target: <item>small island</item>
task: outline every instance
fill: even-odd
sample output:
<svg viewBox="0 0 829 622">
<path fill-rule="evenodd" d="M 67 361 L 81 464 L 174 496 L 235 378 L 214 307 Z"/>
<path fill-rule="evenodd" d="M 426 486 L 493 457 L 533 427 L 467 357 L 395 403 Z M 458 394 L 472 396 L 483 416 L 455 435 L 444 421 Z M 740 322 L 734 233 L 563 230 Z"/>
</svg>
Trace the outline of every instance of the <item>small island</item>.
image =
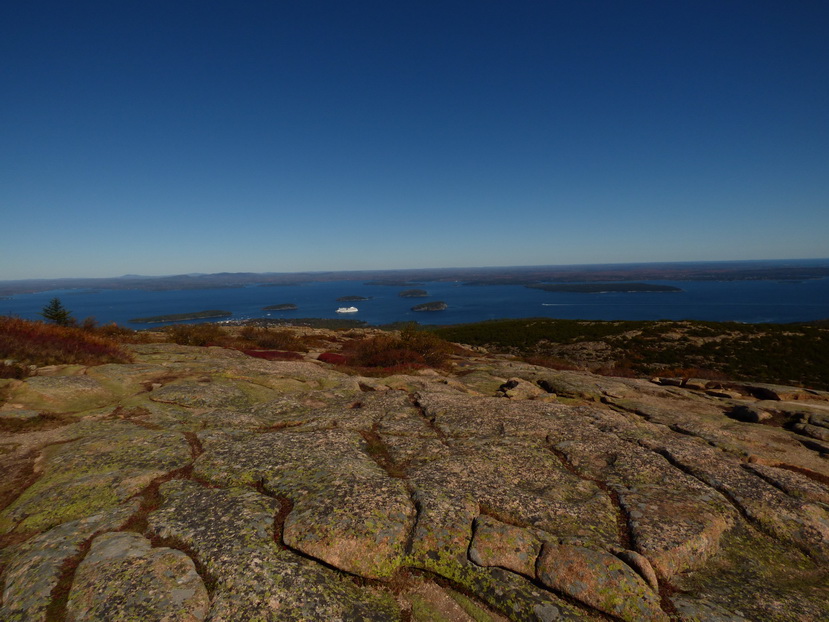
<svg viewBox="0 0 829 622">
<path fill-rule="evenodd" d="M 282 304 L 272 305 L 264 307 L 263 306 L 263 310 L 269 311 L 273 310 L 274 311 L 279 311 L 298 310 L 298 305 L 291 303 L 284 303 Z"/>
<path fill-rule="evenodd" d="M 207 310 L 205 311 L 164 315 L 130 319 L 129 323 L 157 323 L 176 322 L 203 319 L 215 319 L 231 317 L 233 312 L 221 310 Z"/>
<path fill-rule="evenodd" d="M 641 283 L 617 282 L 615 283 L 568 283 L 546 284 L 536 284 L 526 285 L 526 287 L 551 292 L 586 293 L 597 293 L 618 292 L 622 293 L 655 292 L 679 292 L 684 291 L 679 288 L 673 286 Z"/>
<path fill-rule="evenodd" d="M 350 296 L 343 296 L 336 299 L 337 302 L 350 302 L 370 300 L 371 298 L 357 295 L 352 295 Z"/>
<path fill-rule="evenodd" d="M 410 309 L 416 312 L 438 311 L 442 311 L 447 308 L 447 304 L 442 301 L 434 301 L 416 305 Z"/>
<path fill-rule="evenodd" d="M 427 291 L 422 289 L 410 289 L 402 291 L 397 295 L 406 298 L 426 297 L 429 295 Z"/>
</svg>

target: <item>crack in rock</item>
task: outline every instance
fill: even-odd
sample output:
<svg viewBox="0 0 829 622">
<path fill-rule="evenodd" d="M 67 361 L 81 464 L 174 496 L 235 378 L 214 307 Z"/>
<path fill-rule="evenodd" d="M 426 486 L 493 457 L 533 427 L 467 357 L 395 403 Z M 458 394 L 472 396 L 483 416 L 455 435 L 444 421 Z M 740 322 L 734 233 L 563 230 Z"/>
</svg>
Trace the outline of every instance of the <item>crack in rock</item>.
<svg viewBox="0 0 829 622">
<path fill-rule="evenodd" d="M 769 536 L 791 543 L 816 560 L 829 560 L 829 515 L 818 506 L 810 503 L 797 501 L 770 484 L 756 474 L 744 468 L 742 464 L 725 459 L 723 452 L 697 444 L 693 447 L 675 441 L 669 446 L 647 443 L 650 448 L 664 457 L 676 467 L 716 490 L 729 500 L 744 518 Z"/>
</svg>

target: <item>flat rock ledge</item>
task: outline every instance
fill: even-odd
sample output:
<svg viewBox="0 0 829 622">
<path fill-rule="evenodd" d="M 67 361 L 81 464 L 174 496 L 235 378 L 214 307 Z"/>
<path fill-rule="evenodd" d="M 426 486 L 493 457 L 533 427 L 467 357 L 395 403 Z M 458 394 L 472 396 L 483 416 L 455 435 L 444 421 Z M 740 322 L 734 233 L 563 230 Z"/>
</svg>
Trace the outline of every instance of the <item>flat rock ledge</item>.
<svg viewBox="0 0 829 622">
<path fill-rule="evenodd" d="M 134 364 L 55 368 L 26 380 L 1 381 L 6 401 L 0 404 L 0 464 L 5 476 L 0 491 L 0 619 L 5 621 L 146 620 L 184 621 L 367 620 L 555 621 L 559 620 L 690 621 L 816 621 L 829 619 L 829 405 L 824 394 L 797 388 L 745 383 L 729 387 L 598 377 L 587 373 L 551 370 L 497 357 L 464 357 L 459 373 L 439 371 L 379 379 L 348 376 L 318 361 L 269 361 L 222 349 L 155 344 L 134 346 Z"/>
</svg>

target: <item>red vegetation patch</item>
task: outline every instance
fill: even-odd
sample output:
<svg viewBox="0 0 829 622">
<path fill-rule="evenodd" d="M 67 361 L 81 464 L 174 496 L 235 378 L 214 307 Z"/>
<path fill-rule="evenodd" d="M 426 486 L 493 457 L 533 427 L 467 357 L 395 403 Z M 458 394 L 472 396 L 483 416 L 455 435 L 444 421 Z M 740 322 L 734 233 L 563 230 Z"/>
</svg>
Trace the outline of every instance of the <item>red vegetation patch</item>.
<svg viewBox="0 0 829 622">
<path fill-rule="evenodd" d="M 0 358 L 13 360 L 21 364 L 39 365 L 66 364 L 94 365 L 108 363 L 125 363 L 131 361 L 131 356 L 116 342 L 109 338 L 94 334 L 81 328 L 60 326 L 8 317 L 0 317 Z"/>
<path fill-rule="evenodd" d="M 318 356 L 318 360 L 327 363 L 337 365 L 344 365 L 348 363 L 348 358 L 340 354 L 329 352 L 324 352 Z"/>
<path fill-rule="evenodd" d="M 361 340 L 354 340 L 344 346 L 351 355 L 353 365 L 360 367 L 398 368 L 403 367 L 417 368 L 428 367 L 440 367 L 446 362 L 453 350 L 453 346 L 432 333 L 410 326 L 401 330 L 399 334 L 380 334 Z"/>
<path fill-rule="evenodd" d="M 249 356 L 269 360 L 281 360 L 285 361 L 290 360 L 300 360 L 304 358 L 299 352 L 291 351 L 265 350 L 261 350 L 243 349 L 242 352 Z"/>
</svg>

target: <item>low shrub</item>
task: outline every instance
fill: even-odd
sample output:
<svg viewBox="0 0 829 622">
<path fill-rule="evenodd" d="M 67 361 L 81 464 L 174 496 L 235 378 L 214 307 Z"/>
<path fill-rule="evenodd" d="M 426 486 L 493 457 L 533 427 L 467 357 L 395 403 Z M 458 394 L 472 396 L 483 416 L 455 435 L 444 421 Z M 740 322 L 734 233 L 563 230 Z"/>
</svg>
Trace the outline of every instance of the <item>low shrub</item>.
<svg viewBox="0 0 829 622">
<path fill-rule="evenodd" d="M 164 331 L 168 334 L 171 341 L 180 345 L 200 346 L 217 345 L 223 345 L 222 342 L 226 340 L 227 336 L 226 332 L 219 325 L 211 323 L 203 323 L 199 324 L 175 324 L 164 328 Z"/>
<path fill-rule="evenodd" d="M 0 316 L 0 358 L 11 360 L 17 365 L 31 365 L 74 364 L 89 365 L 130 362 L 131 357 L 117 342 L 105 336 L 80 328 Z"/>
<path fill-rule="evenodd" d="M 298 352 L 303 352 L 309 350 L 303 339 L 291 331 L 287 330 L 272 330 L 267 327 L 244 326 L 239 333 L 239 338 L 252 345 L 263 349 L 286 350 Z"/>
<path fill-rule="evenodd" d="M 120 343 L 146 343 L 152 340 L 151 332 L 139 331 L 120 326 L 114 322 L 100 326 L 96 326 L 93 330 L 94 333 L 111 339 Z"/>
<path fill-rule="evenodd" d="M 251 356 L 272 360 L 297 360 L 303 358 L 299 352 L 308 352 L 308 347 L 304 340 L 289 330 L 272 330 L 267 327 L 245 326 L 239 331 L 213 323 L 202 323 L 198 324 L 178 324 L 167 326 L 163 330 L 168 336 L 169 340 L 180 345 L 199 346 L 216 346 L 239 350 Z"/>
<path fill-rule="evenodd" d="M 29 374 L 29 370 L 28 366 L 9 360 L 1 362 L 0 367 L 0 379 L 25 379 Z"/>
<path fill-rule="evenodd" d="M 413 326 L 409 326 L 400 331 L 399 335 L 389 334 L 381 334 L 365 339 L 352 341 L 348 346 L 345 353 L 351 365 L 359 367 L 405 368 L 406 366 L 414 368 L 430 366 L 439 367 L 445 363 L 453 351 L 453 346 L 433 333 L 420 330 Z"/>
</svg>

